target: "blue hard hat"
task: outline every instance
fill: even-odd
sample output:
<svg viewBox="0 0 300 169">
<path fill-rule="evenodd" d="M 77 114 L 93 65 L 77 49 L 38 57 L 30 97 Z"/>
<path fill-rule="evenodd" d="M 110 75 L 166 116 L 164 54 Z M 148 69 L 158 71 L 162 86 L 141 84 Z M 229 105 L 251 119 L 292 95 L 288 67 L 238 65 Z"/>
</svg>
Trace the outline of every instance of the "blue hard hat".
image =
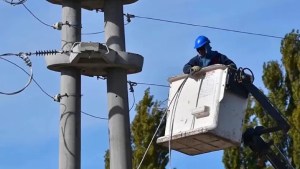
<svg viewBox="0 0 300 169">
<path fill-rule="evenodd" d="M 210 43 L 209 39 L 207 37 L 203 36 L 198 36 L 196 40 L 195 39 L 195 44 L 194 48 L 196 49 L 199 48 L 208 43 Z"/>
</svg>

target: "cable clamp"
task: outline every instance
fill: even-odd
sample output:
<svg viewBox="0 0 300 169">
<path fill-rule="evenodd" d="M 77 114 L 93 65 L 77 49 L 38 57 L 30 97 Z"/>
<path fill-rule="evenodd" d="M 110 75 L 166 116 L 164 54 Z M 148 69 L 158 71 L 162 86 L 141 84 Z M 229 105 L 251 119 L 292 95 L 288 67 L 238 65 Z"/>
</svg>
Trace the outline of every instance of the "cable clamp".
<svg viewBox="0 0 300 169">
<path fill-rule="evenodd" d="M 135 15 L 131 14 L 127 14 L 129 13 L 123 15 L 125 16 L 128 23 L 131 22 L 131 18 L 135 18 Z"/>
<path fill-rule="evenodd" d="M 68 95 L 66 92 L 64 95 L 58 94 L 53 97 L 54 99 L 54 101 L 59 102 L 60 102 L 62 97 L 68 97 Z"/>
<path fill-rule="evenodd" d="M 137 86 L 137 83 L 136 82 L 128 81 L 130 87 L 129 90 L 130 92 L 134 92 L 134 90 L 133 86 Z"/>
<path fill-rule="evenodd" d="M 27 66 L 31 67 L 32 65 L 32 63 L 29 58 L 27 54 L 25 53 L 20 53 L 18 56 L 23 60 L 24 60 Z"/>
</svg>

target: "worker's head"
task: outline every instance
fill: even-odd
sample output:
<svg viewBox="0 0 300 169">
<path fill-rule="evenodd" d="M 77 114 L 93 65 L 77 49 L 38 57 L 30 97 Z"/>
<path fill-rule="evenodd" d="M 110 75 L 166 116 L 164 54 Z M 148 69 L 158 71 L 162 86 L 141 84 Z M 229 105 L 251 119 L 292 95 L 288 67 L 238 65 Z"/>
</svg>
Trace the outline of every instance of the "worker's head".
<svg viewBox="0 0 300 169">
<path fill-rule="evenodd" d="M 196 40 L 195 41 L 195 45 L 194 47 L 201 56 L 203 56 L 210 52 L 211 50 L 210 42 L 208 38 L 204 36 L 198 36 Z"/>
</svg>

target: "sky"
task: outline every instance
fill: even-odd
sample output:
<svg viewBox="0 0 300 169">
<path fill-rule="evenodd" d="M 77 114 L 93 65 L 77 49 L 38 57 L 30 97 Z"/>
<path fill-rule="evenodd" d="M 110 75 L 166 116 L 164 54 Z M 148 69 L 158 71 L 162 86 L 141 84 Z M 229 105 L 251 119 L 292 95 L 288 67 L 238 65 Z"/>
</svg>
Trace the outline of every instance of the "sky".
<svg viewBox="0 0 300 169">
<path fill-rule="evenodd" d="M 263 63 L 273 60 L 281 61 L 280 48 L 281 38 L 265 37 L 201 27 L 182 25 L 138 18 L 134 18 L 125 26 L 126 46 L 126 51 L 140 54 L 145 58 L 142 72 L 128 76 L 128 80 L 140 83 L 168 85 L 168 78 L 182 73 L 182 66 L 197 53 L 193 48 L 194 41 L 198 35 L 205 35 L 210 39 L 212 48 L 224 54 L 234 61 L 238 67 L 248 68 L 253 71 L 255 78 L 254 84 L 260 88 L 264 88 L 261 78 Z M 283 37 L 294 29 L 300 29 L 299 15 L 300 0 L 253 0 L 249 1 L 230 0 L 224 1 L 212 0 L 208 1 L 192 0 L 187 1 L 177 0 L 140 0 L 135 3 L 124 6 L 124 13 L 129 13 L 134 15 L 220 28 Z M 0 95 L 0 169 L 29 169 L 38 168 L 49 169 L 58 168 L 59 116 L 59 103 L 55 102 L 38 88 L 36 84 L 32 83 L 22 92 L 13 96 Z M 0 30 L 0 55 L 6 53 L 33 52 L 37 50 L 43 50 L 60 49 L 61 32 L 46 26 L 33 17 L 22 5 L 13 6 L 1 0 L 0 5 L 0 20 L 2 21 Z M 82 169 L 104 168 L 104 154 L 108 147 L 108 121 L 94 118 L 82 114 L 82 136 L 81 161 Z M 107 118 L 107 106 L 106 81 L 92 77 L 82 76 L 82 111 L 100 117 Z M 189 156 L 172 150 L 171 164 L 178 169 L 195 169 L 204 168 L 223 169 L 222 156 L 223 150 L 195 156 Z M 43 89 L 52 96 L 58 94 L 60 90 L 60 73 L 47 69 L 44 56 L 31 56 L 34 78 Z M 4 60 L 0 60 L 0 92 L 8 92 L 22 88 L 29 78 L 22 70 Z M 61 6 L 55 5 L 45 1 L 26 0 L 25 4 L 40 20 L 51 25 L 61 20 Z M 169 88 L 150 85 L 139 84 L 134 87 L 135 103 L 131 92 L 128 96 L 130 106 L 139 102 L 148 86 L 155 100 L 164 101 L 168 96 Z M 103 13 L 94 11 L 82 10 L 82 33 L 86 33 L 103 31 Z M 104 43 L 104 33 L 94 35 L 82 35 L 82 41 Z M 6 58 L 28 70 L 22 61 L 13 56 Z M 130 110 L 130 120 L 134 118 L 135 112 Z"/>
</svg>

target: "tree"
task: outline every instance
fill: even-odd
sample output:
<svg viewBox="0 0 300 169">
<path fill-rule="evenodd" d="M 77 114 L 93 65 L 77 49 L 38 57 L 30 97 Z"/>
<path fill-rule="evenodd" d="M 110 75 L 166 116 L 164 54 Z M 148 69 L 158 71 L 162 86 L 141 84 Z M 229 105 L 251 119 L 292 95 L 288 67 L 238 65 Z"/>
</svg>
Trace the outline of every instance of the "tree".
<svg viewBox="0 0 300 169">
<path fill-rule="evenodd" d="M 275 146 L 289 158 L 295 168 L 300 169 L 300 134 L 299 130 L 300 126 L 300 76 L 300 51 L 299 32 L 293 30 L 291 33 L 287 34 L 282 41 L 280 50 L 282 55 L 282 65 L 277 61 L 270 61 L 263 64 L 263 75 L 262 79 L 268 91 L 268 97 L 271 101 L 287 119 L 291 126 L 291 130 L 286 134 L 280 132 L 272 133 L 268 135 L 263 135 L 263 138 L 267 141 L 273 140 Z M 242 145 L 240 148 L 230 148 L 224 151 L 223 162 L 226 168 L 240 168 L 255 169 L 259 168 L 264 169 L 270 167 L 266 159 L 261 159 L 256 155 L 249 151 L 250 150 Z M 250 100 L 248 106 L 244 123 L 244 129 L 258 124 L 267 127 L 275 126 L 276 124 L 264 111 L 259 103 Z"/>
<path fill-rule="evenodd" d="M 287 108 L 287 113 L 292 126 L 290 134 L 291 138 L 292 136 L 292 141 L 290 142 L 291 146 L 289 148 L 289 154 L 292 159 L 293 164 L 299 169 L 300 167 L 300 130 L 299 132 L 300 126 L 300 42 L 300 38 L 299 31 L 293 30 L 290 34 L 286 35 L 284 40 L 281 44 L 281 52 L 283 56 L 282 61 L 285 68 L 286 74 L 285 78 L 287 89 L 287 93 L 289 94 L 289 98 Z"/>
<path fill-rule="evenodd" d="M 110 169 L 110 161 L 109 154 L 109 150 L 106 150 L 104 157 L 105 165 L 105 169 Z"/>
<path fill-rule="evenodd" d="M 137 113 L 131 125 L 132 136 L 133 158 L 133 168 L 137 168 L 142 159 L 143 156 L 158 126 L 163 115 L 165 109 L 159 109 L 160 103 L 157 101 L 153 102 L 153 97 L 150 93 L 149 87 L 145 92 L 142 100 L 137 104 L 136 109 Z M 155 140 L 160 136 L 161 136 L 164 131 L 164 127 L 158 130 L 157 134 L 154 139 L 154 141 L 149 148 L 148 152 L 140 168 L 151 169 L 164 169 L 168 162 L 168 150 L 157 144 L 156 144 Z M 164 126 L 166 125 L 161 125 Z"/>
<path fill-rule="evenodd" d="M 165 108 L 160 108 L 162 102 L 153 101 L 153 96 L 149 94 L 151 89 L 147 88 L 144 93 L 143 99 L 137 104 L 135 109 L 137 113 L 134 119 L 131 124 L 131 137 L 133 153 L 133 169 L 138 167 L 155 132 L 158 127 L 161 120 L 164 112 L 165 112 Z M 165 123 L 165 121 L 163 121 L 154 139 L 154 140 L 150 146 L 141 166 L 140 167 L 144 169 L 164 169 L 168 162 L 168 149 L 156 144 L 156 140 L 159 136 L 163 135 Z M 104 157 L 105 159 L 105 169 L 109 169 L 109 150 L 107 150 Z"/>
<path fill-rule="evenodd" d="M 257 158 L 257 155 L 252 152 L 249 148 L 246 148 L 243 146 L 240 147 L 232 147 L 225 150 L 223 156 L 223 162 L 225 166 L 226 169 L 261 169 L 265 167 L 265 166 L 266 165 L 262 164 L 261 159 Z M 251 127 L 257 126 L 258 122 L 257 118 L 254 117 L 255 111 L 260 111 L 261 107 L 257 106 L 255 100 L 249 99 L 245 115 L 245 118 L 243 128 L 244 132 L 246 128 Z"/>
</svg>

